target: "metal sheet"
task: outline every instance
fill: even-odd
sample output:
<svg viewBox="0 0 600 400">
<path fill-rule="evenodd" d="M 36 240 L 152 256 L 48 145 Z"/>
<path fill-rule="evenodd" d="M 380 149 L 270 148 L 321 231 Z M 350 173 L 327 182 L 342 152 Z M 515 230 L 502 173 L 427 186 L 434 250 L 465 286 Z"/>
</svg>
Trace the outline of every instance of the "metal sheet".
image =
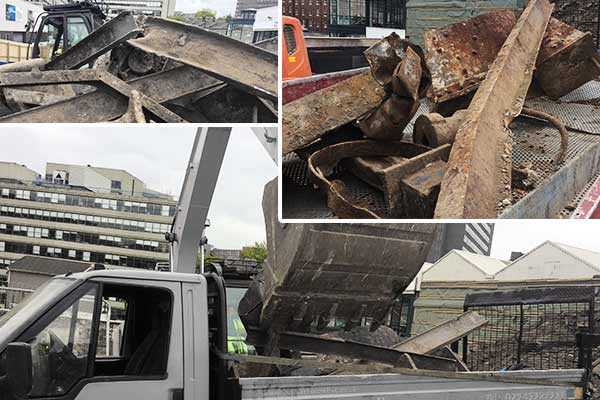
<svg viewBox="0 0 600 400">
<path fill-rule="evenodd" d="M 127 41 L 129 44 L 144 51 L 172 59 L 176 61 L 199 69 L 223 81 L 240 87 L 256 95 L 277 101 L 278 85 L 278 66 L 277 55 L 220 34 L 203 29 L 198 27 L 160 18 L 149 17 L 143 21 L 144 31 L 144 37 Z"/>
<path fill-rule="evenodd" d="M 125 41 L 134 37 L 143 32 L 138 27 L 131 11 L 125 11 L 110 20 L 91 33 L 75 45 L 71 47 L 61 55 L 46 64 L 46 70 L 61 70 L 76 69 L 93 61 L 101 55 L 109 51 Z"/>
<path fill-rule="evenodd" d="M 516 17 L 512 11 L 494 11 L 438 29 L 428 31 L 424 36 L 424 44 L 426 64 L 431 72 L 432 80 L 431 93 L 427 96 L 435 103 L 441 103 L 464 95 L 477 89 L 509 35 L 516 22 Z"/>
<path fill-rule="evenodd" d="M 442 183 L 435 214 L 435 218 L 496 218 L 498 207 L 506 200 L 511 198 L 512 138 L 508 125 L 520 112 L 531 81 L 536 59 L 553 7 L 547 0 L 532 0 L 522 14 L 472 101 L 463 125 L 459 130 L 449 158 L 448 169 Z"/>
<path fill-rule="evenodd" d="M 475 380 L 479 375 L 472 373 L 462 373 L 453 379 L 438 376 L 438 372 L 426 371 L 431 376 L 387 375 L 361 375 L 339 376 L 259 378 L 244 378 L 239 380 L 242 399 L 301 399 L 305 400 L 318 399 L 336 399 L 359 400 L 376 398 L 380 400 L 468 400 L 495 399 L 507 399 L 574 400 L 583 398 L 583 393 L 576 383 L 559 385 L 523 383 L 509 383 L 511 378 L 532 376 L 574 380 L 582 378 L 583 370 L 568 370 L 564 371 L 522 371 L 497 373 L 493 375 L 504 378 L 505 382 L 499 382 Z"/>
</svg>

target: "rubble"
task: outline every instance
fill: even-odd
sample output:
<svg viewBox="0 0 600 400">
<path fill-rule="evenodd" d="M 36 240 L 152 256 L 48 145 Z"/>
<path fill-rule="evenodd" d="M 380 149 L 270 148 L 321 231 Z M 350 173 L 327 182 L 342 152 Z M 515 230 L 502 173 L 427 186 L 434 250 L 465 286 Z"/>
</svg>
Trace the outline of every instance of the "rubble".
<svg viewBox="0 0 600 400">
<path fill-rule="evenodd" d="M 130 12 L 123 12 L 100 27 L 75 45 L 46 63 L 42 58 L 0 67 L 0 122 L 101 122 L 105 121 L 156 122 L 277 122 L 277 54 L 194 26 L 160 18 L 148 17 L 135 18 Z M 135 109 L 137 116 L 132 118 L 130 111 Z M 91 69 L 80 70 L 88 64 Z"/>
</svg>

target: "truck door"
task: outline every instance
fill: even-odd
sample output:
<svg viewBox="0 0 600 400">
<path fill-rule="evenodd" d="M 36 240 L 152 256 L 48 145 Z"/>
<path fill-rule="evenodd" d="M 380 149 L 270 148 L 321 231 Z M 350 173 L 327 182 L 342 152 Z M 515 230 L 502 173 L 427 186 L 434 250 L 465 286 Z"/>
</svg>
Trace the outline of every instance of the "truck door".
<svg viewBox="0 0 600 400">
<path fill-rule="evenodd" d="M 102 278 L 102 280 L 87 282 L 64 299 L 30 327 L 0 355 L 0 400 L 52 399 L 57 400 L 86 399 L 130 400 L 135 398 L 151 400 L 181 399 L 183 394 L 182 363 L 182 322 L 181 317 L 180 284 L 176 282 L 135 281 L 134 285 L 124 280 Z"/>
<path fill-rule="evenodd" d="M 283 39 L 282 43 L 283 51 L 283 80 L 288 80 L 307 77 L 311 76 L 312 74 L 309 58 L 303 35 L 301 23 L 298 19 L 290 17 L 283 16 Z"/>
</svg>

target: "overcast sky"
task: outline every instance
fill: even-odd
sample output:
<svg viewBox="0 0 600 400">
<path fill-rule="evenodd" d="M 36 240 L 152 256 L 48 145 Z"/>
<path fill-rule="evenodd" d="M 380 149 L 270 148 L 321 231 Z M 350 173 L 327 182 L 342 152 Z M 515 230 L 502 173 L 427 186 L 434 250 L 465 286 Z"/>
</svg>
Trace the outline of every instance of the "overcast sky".
<svg viewBox="0 0 600 400">
<path fill-rule="evenodd" d="M 3 128 L 0 134 L 0 160 L 21 163 L 44 175 L 46 162 L 82 164 L 125 169 L 147 183 L 149 188 L 179 196 L 196 129 L 185 127 L 176 128 L 149 124 L 144 126 L 112 127 L 26 126 L 15 128 Z M 207 232 L 211 244 L 223 248 L 237 248 L 265 239 L 261 202 L 264 184 L 277 175 L 277 168 L 250 130 L 245 128 L 235 128 L 232 134 L 209 213 L 212 225 Z M 492 256 L 509 260 L 511 251 L 527 252 L 544 241 L 551 240 L 600 252 L 600 223 L 588 221 L 552 220 L 532 221 L 502 221 L 496 223 Z"/>
<path fill-rule="evenodd" d="M 234 15 L 235 10 L 237 1 L 235 0 L 176 0 L 176 10 L 182 12 L 189 13 L 197 11 L 206 8 L 208 8 L 216 11 L 219 17 L 223 17 L 229 15 Z"/>
<path fill-rule="evenodd" d="M 91 165 L 126 170 L 145 182 L 149 188 L 174 195 L 179 196 L 196 129 L 168 127 L 148 124 L 143 126 L 115 127 L 105 127 L 31 126 L 12 128 L 2 128 L 0 135 L 0 160 L 22 163 L 44 176 L 46 162 Z M 249 129 L 245 128 L 235 128 L 232 133 L 211 205 L 209 216 L 212 226 L 206 231 L 210 243 L 221 248 L 239 248 L 265 239 L 264 223 L 261 204 L 263 185 L 277 175 L 277 167 Z"/>
</svg>

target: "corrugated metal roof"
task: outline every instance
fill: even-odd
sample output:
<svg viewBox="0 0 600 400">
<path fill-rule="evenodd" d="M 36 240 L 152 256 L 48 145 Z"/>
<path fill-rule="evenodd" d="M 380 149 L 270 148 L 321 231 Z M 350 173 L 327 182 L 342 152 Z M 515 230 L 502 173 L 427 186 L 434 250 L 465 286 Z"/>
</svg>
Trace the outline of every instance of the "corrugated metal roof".
<svg viewBox="0 0 600 400">
<path fill-rule="evenodd" d="M 557 247 L 587 264 L 600 272 L 600 253 L 590 250 L 574 247 L 569 245 L 563 244 L 556 242 L 545 242 Z"/>
</svg>

